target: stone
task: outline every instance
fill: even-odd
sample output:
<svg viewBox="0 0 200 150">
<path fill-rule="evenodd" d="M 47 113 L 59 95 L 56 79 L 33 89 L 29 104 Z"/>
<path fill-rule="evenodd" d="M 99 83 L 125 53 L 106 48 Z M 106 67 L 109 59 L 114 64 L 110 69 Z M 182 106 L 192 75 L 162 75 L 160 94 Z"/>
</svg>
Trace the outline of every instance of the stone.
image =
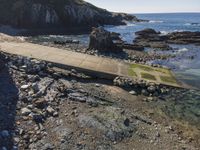
<svg viewBox="0 0 200 150">
<path fill-rule="evenodd" d="M 43 98 L 39 98 L 41 99 L 36 100 L 34 103 L 36 107 L 42 109 L 47 105 L 47 101 Z"/>
<path fill-rule="evenodd" d="M 37 124 L 45 122 L 44 121 L 44 116 L 40 114 L 33 114 L 33 119 Z"/>
<path fill-rule="evenodd" d="M 128 92 L 132 95 L 137 95 L 137 92 L 136 92 L 132 90 L 133 91 Z"/>
<path fill-rule="evenodd" d="M 82 102 L 86 102 L 87 98 L 87 96 L 86 98 L 83 94 L 79 93 L 69 93 L 68 96 L 70 100 Z"/>
<path fill-rule="evenodd" d="M 145 96 L 148 96 L 149 94 L 147 90 L 143 89 L 142 89 L 141 93 Z"/>
<path fill-rule="evenodd" d="M 156 87 L 152 85 L 147 88 L 148 92 L 153 93 L 156 91 Z"/>
<path fill-rule="evenodd" d="M 89 97 L 89 98 L 86 99 L 86 103 L 93 107 L 97 107 L 98 106 L 98 102 L 94 99 Z"/>
<path fill-rule="evenodd" d="M 31 110 L 25 107 L 26 108 L 22 108 L 21 110 L 21 114 L 25 116 L 29 115 L 31 112 Z"/>
<path fill-rule="evenodd" d="M 39 85 L 37 83 L 33 83 L 32 86 L 32 88 L 35 94 L 36 93 L 41 89 L 39 89 Z"/>
<path fill-rule="evenodd" d="M 22 85 L 20 88 L 23 90 L 25 90 L 29 88 L 29 85 Z"/>
<path fill-rule="evenodd" d="M 46 110 L 50 115 L 54 115 L 52 114 L 56 111 L 50 106 L 49 105 L 46 109 Z"/>
</svg>

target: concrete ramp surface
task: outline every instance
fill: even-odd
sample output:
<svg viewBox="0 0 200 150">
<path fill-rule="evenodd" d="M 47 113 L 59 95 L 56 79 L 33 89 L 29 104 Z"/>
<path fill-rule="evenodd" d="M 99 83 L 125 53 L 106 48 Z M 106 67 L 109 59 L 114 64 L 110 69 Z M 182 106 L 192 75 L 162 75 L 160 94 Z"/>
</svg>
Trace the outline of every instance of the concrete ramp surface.
<svg viewBox="0 0 200 150">
<path fill-rule="evenodd" d="M 42 60 L 50 62 L 58 67 L 65 69 L 76 69 L 80 71 L 94 75 L 98 77 L 103 77 L 113 79 L 117 76 L 123 76 L 141 79 L 146 80 L 152 82 L 168 85 L 179 87 L 180 86 L 177 82 L 173 75 L 173 74 L 170 70 L 162 68 L 157 68 L 144 65 L 136 64 L 131 64 L 109 58 L 105 58 L 96 56 L 74 52 L 66 49 L 62 49 L 51 47 L 34 44 L 25 42 L 21 43 L 15 42 L 1 42 L 0 45 L 1 51 L 12 54 L 14 54 L 28 57 Z"/>
</svg>

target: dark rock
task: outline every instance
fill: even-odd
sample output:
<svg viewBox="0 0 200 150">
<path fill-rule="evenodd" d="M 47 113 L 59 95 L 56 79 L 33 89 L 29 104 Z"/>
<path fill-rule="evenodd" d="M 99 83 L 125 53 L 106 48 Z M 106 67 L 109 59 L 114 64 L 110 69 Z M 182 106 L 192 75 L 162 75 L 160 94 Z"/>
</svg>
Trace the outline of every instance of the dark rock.
<svg viewBox="0 0 200 150">
<path fill-rule="evenodd" d="M 147 36 L 152 35 L 160 34 L 160 32 L 156 32 L 154 29 L 148 28 L 140 31 L 135 32 L 135 35 L 143 36 Z"/>
<path fill-rule="evenodd" d="M 138 45 L 145 47 L 155 48 L 159 49 L 168 50 L 172 50 L 172 48 L 168 45 L 172 43 L 175 44 L 194 44 L 199 45 L 200 41 L 200 32 L 191 32 L 187 31 L 181 32 L 173 32 L 166 35 L 161 35 L 160 32 L 156 32 L 155 30 L 151 29 L 146 29 L 139 31 L 135 33 L 137 36 L 133 42 Z"/>
<path fill-rule="evenodd" d="M 40 114 L 33 114 L 33 119 L 37 124 L 42 123 L 44 123 L 44 116 Z"/>
<path fill-rule="evenodd" d="M 169 43 L 180 44 L 197 44 L 197 46 L 200 42 L 200 32 L 193 32 L 185 31 L 183 32 L 176 32 L 170 33 L 166 36 L 169 38 L 168 41 Z"/>
<path fill-rule="evenodd" d="M 137 36 L 133 42 L 135 42 L 133 43 L 142 47 L 147 47 L 160 49 L 167 50 L 173 49 L 167 44 L 168 37 L 164 35 L 160 35 L 160 32 L 156 32 L 155 30 L 151 29 L 146 29 L 139 31 L 135 33 Z"/>
<path fill-rule="evenodd" d="M 46 107 L 47 103 L 48 102 L 44 99 L 42 98 L 37 100 L 34 102 L 34 103 L 36 107 L 42 109 Z"/>
<path fill-rule="evenodd" d="M 112 40 L 121 40 L 120 35 L 120 34 L 115 32 L 111 32 L 111 36 Z"/>
<path fill-rule="evenodd" d="M 93 29 L 90 35 L 89 49 L 91 50 L 106 51 L 111 51 L 116 52 L 121 50 L 122 49 L 118 47 L 113 43 L 113 39 L 110 32 L 106 31 L 104 28 L 100 27 L 98 28 L 93 28 Z"/>
<path fill-rule="evenodd" d="M 65 41 L 54 41 L 54 44 L 60 45 L 71 44 L 79 44 L 80 42 L 81 41 L 73 40 L 67 40 Z"/>
</svg>

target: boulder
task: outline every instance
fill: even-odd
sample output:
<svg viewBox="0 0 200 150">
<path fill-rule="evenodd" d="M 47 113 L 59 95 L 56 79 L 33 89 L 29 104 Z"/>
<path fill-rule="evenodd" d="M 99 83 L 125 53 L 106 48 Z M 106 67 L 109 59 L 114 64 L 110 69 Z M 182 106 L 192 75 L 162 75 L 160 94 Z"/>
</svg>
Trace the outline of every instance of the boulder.
<svg viewBox="0 0 200 150">
<path fill-rule="evenodd" d="M 104 28 L 100 27 L 98 28 L 93 28 L 93 29 L 90 35 L 89 49 L 101 51 L 114 51 L 114 52 L 122 50 L 122 49 L 116 46 L 113 41 L 113 37 L 112 37 L 110 32 L 106 31 Z"/>
</svg>

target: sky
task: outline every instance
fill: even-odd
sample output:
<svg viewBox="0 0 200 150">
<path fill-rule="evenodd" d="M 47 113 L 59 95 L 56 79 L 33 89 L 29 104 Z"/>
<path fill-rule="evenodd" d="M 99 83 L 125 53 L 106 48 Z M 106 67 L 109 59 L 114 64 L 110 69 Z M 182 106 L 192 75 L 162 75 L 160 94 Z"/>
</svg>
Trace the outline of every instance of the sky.
<svg viewBox="0 0 200 150">
<path fill-rule="evenodd" d="M 200 12 L 200 0 L 84 0 L 91 3 L 99 7 L 112 11 L 117 12 L 136 13 L 158 13 L 177 12 Z"/>
</svg>

